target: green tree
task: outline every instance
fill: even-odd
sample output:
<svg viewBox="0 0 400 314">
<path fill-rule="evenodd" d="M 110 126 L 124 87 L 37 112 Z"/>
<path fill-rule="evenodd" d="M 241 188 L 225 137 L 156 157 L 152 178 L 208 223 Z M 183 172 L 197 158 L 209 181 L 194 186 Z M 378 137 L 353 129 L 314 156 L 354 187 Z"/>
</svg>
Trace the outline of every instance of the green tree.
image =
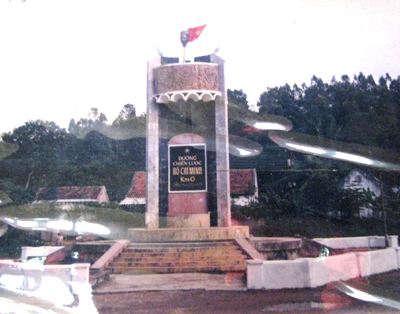
<svg viewBox="0 0 400 314">
<path fill-rule="evenodd" d="M 105 130 L 109 127 L 107 123 L 107 117 L 96 108 L 92 108 L 89 113 L 87 118 L 82 118 L 75 123 L 75 119 L 71 119 L 68 130 L 70 134 L 77 136 L 79 138 L 83 138 L 89 133 L 93 131 L 103 132 Z"/>
<path fill-rule="evenodd" d="M 232 90 L 228 89 L 227 93 L 228 97 L 228 102 L 229 106 L 234 106 L 244 110 L 248 110 L 249 108 L 249 106 L 247 98 L 247 94 L 242 91 L 244 90 Z"/>
<path fill-rule="evenodd" d="M 131 104 L 126 104 L 122 109 L 119 114 L 117 118 L 112 122 L 111 127 L 108 131 L 108 135 L 106 132 L 105 134 L 112 138 L 117 139 L 125 140 L 126 139 L 138 138 L 145 137 L 146 129 L 146 116 L 143 114 L 137 117 L 135 107 Z"/>
<path fill-rule="evenodd" d="M 62 159 L 68 136 L 65 130 L 56 125 L 54 122 L 39 120 L 27 122 L 22 126 L 15 129 L 11 132 L 3 134 L 2 138 L 4 142 L 17 144 L 19 149 L 15 154 L 4 160 L 2 170 L 8 172 L 13 169 L 16 169 L 15 183 L 21 185 L 25 186 L 26 190 L 32 186 L 37 187 L 48 184 L 52 177 L 52 173 L 60 159 Z"/>
</svg>

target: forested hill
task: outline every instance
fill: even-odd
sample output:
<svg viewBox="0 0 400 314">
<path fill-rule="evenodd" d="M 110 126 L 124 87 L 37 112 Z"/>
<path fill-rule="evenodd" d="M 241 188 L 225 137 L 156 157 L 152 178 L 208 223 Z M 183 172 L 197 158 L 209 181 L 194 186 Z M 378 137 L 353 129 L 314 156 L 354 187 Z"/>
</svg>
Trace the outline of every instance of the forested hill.
<svg viewBox="0 0 400 314">
<path fill-rule="evenodd" d="M 371 75 L 366 77 L 361 73 L 352 80 L 344 74 L 339 81 L 333 78 L 329 84 L 314 76 L 309 87 L 305 83 L 301 86 L 295 85 L 291 87 L 287 85 L 281 87 L 269 88 L 260 96 L 258 106 L 260 113 L 265 113 L 283 116 L 292 121 L 293 125 L 293 131 L 306 134 L 315 135 L 327 139 L 354 143 L 394 150 L 400 150 L 400 77 L 393 79 L 388 75 L 381 77 L 377 83 Z"/>
</svg>

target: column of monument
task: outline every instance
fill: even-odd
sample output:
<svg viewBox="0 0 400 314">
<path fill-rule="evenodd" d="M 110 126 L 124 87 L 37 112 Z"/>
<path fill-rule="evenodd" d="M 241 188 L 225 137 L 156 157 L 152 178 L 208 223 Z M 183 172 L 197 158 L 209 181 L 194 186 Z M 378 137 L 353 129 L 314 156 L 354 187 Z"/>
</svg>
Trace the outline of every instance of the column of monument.
<svg viewBox="0 0 400 314">
<path fill-rule="evenodd" d="M 147 77 L 147 101 L 146 124 L 146 206 L 145 221 L 147 229 L 157 229 L 159 226 L 159 148 L 160 140 L 159 117 L 159 108 L 153 99 L 154 89 L 153 83 L 154 79 L 154 68 L 161 65 L 161 56 L 148 62 Z"/>
<path fill-rule="evenodd" d="M 231 209 L 230 186 L 229 169 L 230 171 L 229 160 L 229 144 L 228 121 L 228 109 L 227 90 L 225 80 L 225 62 L 219 57 L 215 55 L 211 55 L 211 62 L 214 62 L 218 64 L 219 76 L 219 82 L 221 97 L 217 97 L 215 101 L 216 146 L 217 166 L 217 197 L 218 219 L 218 226 L 223 227 L 231 227 Z"/>
</svg>

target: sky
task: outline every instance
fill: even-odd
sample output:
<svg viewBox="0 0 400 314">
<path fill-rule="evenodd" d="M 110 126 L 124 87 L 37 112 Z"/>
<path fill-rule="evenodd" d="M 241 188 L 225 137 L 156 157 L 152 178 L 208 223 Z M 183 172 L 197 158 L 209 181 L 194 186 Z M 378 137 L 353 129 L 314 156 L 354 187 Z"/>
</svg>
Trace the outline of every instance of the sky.
<svg viewBox="0 0 400 314">
<path fill-rule="evenodd" d="M 337 79 L 346 74 L 352 77 L 360 72 L 373 75 L 376 80 L 387 73 L 393 77 L 400 76 L 400 1 L 372 0 L 272 0 L 224 1 L 220 0 L 184 1 L 149 0 L 143 1 L 118 0 L 0 0 L 0 133 L 8 132 L 30 120 L 42 119 L 55 122 L 66 129 L 71 119 L 86 118 L 91 108 L 97 108 L 112 122 L 125 104 L 133 104 L 138 114 L 146 111 L 146 88 L 147 62 L 157 56 L 157 48 L 164 56 L 182 58 L 183 50 L 180 40 L 180 31 L 207 24 L 199 38 L 187 45 L 186 59 L 213 53 L 219 47 L 217 54 L 226 61 L 226 86 L 231 89 L 241 89 L 247 94 L 250 106 L 256 106 L 259 96 L 269 87 L 309 83 L 314 74 L 328 83 L 334 75 Z"/>
</svg>

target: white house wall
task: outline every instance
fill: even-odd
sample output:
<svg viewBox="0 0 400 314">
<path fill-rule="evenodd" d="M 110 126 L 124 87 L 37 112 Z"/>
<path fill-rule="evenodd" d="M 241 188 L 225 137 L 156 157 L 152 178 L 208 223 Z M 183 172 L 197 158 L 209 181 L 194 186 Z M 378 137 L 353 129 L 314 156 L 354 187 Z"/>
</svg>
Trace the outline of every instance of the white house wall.
<svg viewBox="0 0 400 314">
<path fill-rule="evenodd" d="M 381 195 L 381 191 L 378 179 L 374 178 L 372 179 L 368 179 L 365 174 L 361 173 L 360 171 L 354 170 L 346 177 L 344 185 L 344 189 L 351 189 L 356 190 L 358 189 L 363 190 L 361 189 L 369 190 L 374 193 L 377 198 Z"/>
<path fill-rule="evenodd" d="M 241 206 L 245 206 L 249 205 L 254 202 L 258 202 L 258 198 L 255 196 L 251 196 L 247 197 L 245 196 L 242 196 L 238 197 L 232 198 L 232 205 Z"/>
</svg>

